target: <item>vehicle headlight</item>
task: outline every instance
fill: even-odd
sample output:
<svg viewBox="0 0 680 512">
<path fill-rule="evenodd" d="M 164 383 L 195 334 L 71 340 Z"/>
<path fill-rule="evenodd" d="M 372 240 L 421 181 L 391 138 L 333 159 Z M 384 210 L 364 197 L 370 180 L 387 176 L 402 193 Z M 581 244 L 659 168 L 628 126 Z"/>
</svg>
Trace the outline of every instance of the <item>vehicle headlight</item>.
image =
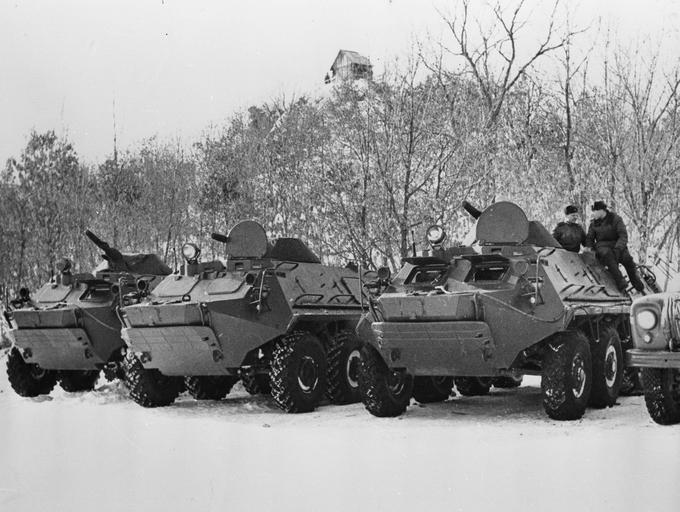
<svg viewBox="0 0 680 512">
<path fill-rule="evenodd" d="M 435 245 L 439 244 L 443 242 L 446 236 L 446 234 L 444 230 L 441 226 L 437 225 L 432 225 L 427 230 L 427 239 L 430 244 Z"/>
<path fill-rule="evenodd" d="M 636 322 L 639 327 L 646 330 L 650 330 L 654 328 L 657 324 L 658 319 L 656 313 L 651 310 L 647 309 L 643 309 L 636 314 Z"/>
<path fill-rule="evenodd" d="M 197 260 L 200 254 L 200 250 L 196 244 L 190 243 L 185 243 L 182 248 L 182 252 L 185 259 L 190 262 Z"/>
</svg>

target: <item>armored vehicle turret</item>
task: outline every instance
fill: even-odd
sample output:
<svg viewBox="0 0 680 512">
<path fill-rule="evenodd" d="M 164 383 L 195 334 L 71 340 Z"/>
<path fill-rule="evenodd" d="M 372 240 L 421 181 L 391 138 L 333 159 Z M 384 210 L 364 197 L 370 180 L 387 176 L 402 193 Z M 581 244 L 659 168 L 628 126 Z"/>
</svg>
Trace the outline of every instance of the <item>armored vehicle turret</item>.
<svg viewBox="0 0 680 512">
<path fill-rule="evenodd" d="M 580 419 L 588 405 L 595 407 L 613 406 L 617 398 L 623 371 L 621 338 L 630 336 L 628 317 L 631 300 L 627 293 L 620 292 L 609 274 L 592 253 L 577 254 L 563 249 L 539 222 L 529 221 L 518 205 L 499 201 L 478 214 L 475 247 L 443 248 L 444 232 L 437 226 L 430 228 L 428 237 L 434 247 L 430 254 L 406 259 L 402 268 L 391 280 L 385 277 L 372 285 L 380 287 L 369 301 L 370 311 L 359 321 L 358 334 L 365 342 L 359 376 L 362 399 L 367 409 L 376 416 L 395 416 L 404 412 L 413 394 L 420 401 L 444 400 L 450 395 L 453 377 L 462 394 L 486 394 L 494 378 L 507 377 L 510 385 L 522 374 L 541 374 L 544 409 L 550 417 L 560 420 Z"/>
<path fill-rule="evenodd" d="M 334 403 L 358 401 L 356 374 L 359 358 L 359 342 L 354 331 L 363 309 L 359 275 L 351 269 L 323 265 L 303 242 L 295 238 L 282 238 L 269 242 L 262 226 L 252 220 L 236 224 L 227 236 L 213 233 L 213 239 L 224 243 L 227 261 L 198 262 L 199 249 L 187 243 L 183 251 L 187 262 L 179 272 L 169 276 L 142 302 L 123 308 L 123 337 L 129 347 L 125 362 L 125 374 L 132 398 L 143 407 L 170 405 L 184 387 L 197 399 L 222 399 L 241 376 L 248 388 L 271 392 L 276 404 L 286 412 L 312 411 L 326 394 Z"/>
<path fill-rule="evenodd" d="M 22 289 L 18 298 L 13 300 L 5 316 L 11 328 L 9 334 L 13 346 L 8 356 L 7 369 L 10 384 L 20 396 L 35 396 L 49 393 L 58 381 L 65 391 L 83 391 L 93 389 L 101 369 L 108 367 L 112 372 L 122 357 L 121 350 L 124 345 L 120 336 L 121 325 L 116 310 L 129 295 L 143 294 L 154 287 L 163 277 L 172 271 L 155 254 L 123 254 L 87 230 L 85 235 L 102 250 L 103 262 L 91 273 L 72 273 L 72 262 L 63 258 L 57 265 L 58 274 L 33 294 L 27 289 Z"/>
</svg>

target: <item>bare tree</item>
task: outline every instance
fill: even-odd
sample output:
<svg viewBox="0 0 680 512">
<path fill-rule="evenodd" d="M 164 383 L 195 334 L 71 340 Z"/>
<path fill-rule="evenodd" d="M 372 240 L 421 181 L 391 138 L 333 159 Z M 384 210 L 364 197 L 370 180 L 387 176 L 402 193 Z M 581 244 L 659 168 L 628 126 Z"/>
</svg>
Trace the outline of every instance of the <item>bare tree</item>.
<svg viewBox="0 0 680 512">
<path fill-rule="evenodd" d="M 485 101 L 487 112 L 487 128 L 495 124 L 502 110 L 505 99 L 521 77 L 542 57 L 563 47 L 578 31 L 560 31 L 556 26 L 556 12 L 560 2 L 556 0 L 547 21 L 547 25 L 542 36 L 525 58 L 520 57 L 518 49 L 520 33 L 528 21 L 524 18 L 525 2 L 521 0 L 512 9 L 504 9 L 500 2 L 491 7 L 492 21 L 490 25 L 484 26 L 480 19 L 470 17 L 471 0 L 463 0 L 460 15 L 451 17 L 442 15 L 453 40 L 453 45 L 441 44 L 441 48 L 445 54 L 464 59 L 467 71 L 473 76 Z"/>
<path fill-rule="evenodd" d="M 629 121 L 625 128 L 627 137 L 622 149 L 622 157 L 619 161 L 619 184 L 624 207 L 639 236 L 639 257 L 644 261 L 648 247 L 656 240 L 655 232 L 673 217 L 677 218 L 678 168 L 678 147 L 680 140 L 680 65 L 665 73 L 661 70 L 658 63 L 658 55 L 653 55 L 647 63 L 639 56 L 619 53 L 613 67 L 613 73 L 620 86 Z"/>
</svg>

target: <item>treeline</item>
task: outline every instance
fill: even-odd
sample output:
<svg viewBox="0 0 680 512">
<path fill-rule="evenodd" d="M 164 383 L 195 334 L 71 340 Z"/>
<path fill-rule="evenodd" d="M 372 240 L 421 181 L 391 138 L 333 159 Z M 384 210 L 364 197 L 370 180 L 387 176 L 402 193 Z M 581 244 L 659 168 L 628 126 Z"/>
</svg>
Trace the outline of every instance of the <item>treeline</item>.
<svg viewBox="0 0 680 512">
<path fill-rule="evenodd" d="M 496 200 L 513 200 L 550 229 L 561 218 L 565 204 L 578 204 L 586 214 L 591 201 L 601 198 L 627 220 L 633 252 L 641 261 L 654 251 L 673 259 L 679 247 L 680 135 L 680 70 L 661 75 L 653 63 L 643 70 L 621 59 L 608 60 L 604 86 L 589 85 L 584 64 L 571 64 L 566 39 L 550 51 L 561 51 L 564 72 L 558 81 L 539 76 L 521 63 L 486 71 L 460 40 L 457 55 L 472 57 L 460 68 L 446 69 L 441 59 L 420 59 L 406 71 L 388 73 L 372 82 L 360 81 L 329 86 L 322 95 L 270 102 L 233 115 L 223 126 L 206 134 L 189 150 L 152 138 L 91 168 L 80 163 L 75 147 L 52 132 L 31 134 L 24 152 L 7 162 L 0 181 L 0 281 L 7 291 L 47 280 L 61 256 L 71 257 L 83 272 L 91 270 L 98 261 L 98 251 L 82 234 L 88 228 L 125 252 L 156 252 L 172 266 L 179 264 L 182 243 L 190 240 L 201 244 L 205 257 L 222 256 L 220 243 L 210 241 L 210 232 L 225 232 L 239 220 L 249 218 L 261 221 L 271 236 L 300 236 L 327 261 L 342 264 L 351 259 L 369 266 L 388 264 L 394 267 L 412 250 L 412 232 L 418 249 L 423 248 L 425 227 L 441 222 L 454 239 L 462 239 L 472 223 L 459 206 L 464 199 L 482 207 Z M 545 54 L 538 51 L 528 64 Z"/>
</svg>

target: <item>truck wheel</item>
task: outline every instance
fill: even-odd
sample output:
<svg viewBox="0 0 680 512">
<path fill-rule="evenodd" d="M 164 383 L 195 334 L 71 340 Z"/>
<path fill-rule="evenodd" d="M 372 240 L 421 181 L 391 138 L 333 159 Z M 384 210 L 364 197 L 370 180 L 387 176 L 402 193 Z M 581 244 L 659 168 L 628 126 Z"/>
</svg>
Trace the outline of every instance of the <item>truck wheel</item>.
<svg viewBox="0 0 680 512">
<path fill-rule="evenodd" d="M 12 387 L 17 394 L 24 397 L 34 397 L 43 394 L 49 394 L 57 383 L 57 372 L 50 370 L 45 370 L 36 364 L 26 363 L 18 350 L 15 346 L 9 353 L 6 364 L 8 379 Z"/>
<path fill-rule="evenodd" d="M 63 390 L 70 392 L 76 392 L 89 391 L 93 390 L 101 372 L 97 370 L 88 371 L 72 370 L 67 371 L 63 370 L 58 372 L 59 379 L 59 383 Z"/>
<path fill-rule="evenodd" d="M 271 393 L 278 406 L 283 410 L 290 413 L 312 412 L 318 405 L 326 392 L 327 384 L 327 370 L 326 353 L 320 341 L 311 333 L 296 331 L 284 337 L 276 343 L 273 354 L 271 373 Z"/>
<path fill-rule="evenodd" d="M 227 396 L 233 386 L 238 380 L 236 377 L 228 376 L 191 376 L 185 377 L 184 382 L 186 389 L 193 398 L 197 400 L 215 400 L 219 401 Z"/>
<path fill-rule="evenodd" d="M 347 330 L 343 330 L 331 337 L 328 348 L 328 385 L 327 396 L 333 404 L 348 404 L 360 401 L 358 385 L 358 370 L 360 363 L 360 356 L 361 342 L 353 332 Z"/>
<path fill-rule="evenodd" d="M 626 367 L 623 371 L 622 381 L 619 393 L 620 396 L 638 396 L 643 394 L 642 381 L 641 383 L 640 371 L 638 368 L 630 367 Z"/>
<path fill-rule="evenodd" d="M 137 403 L 144 407 L 155 407 L 166 406 L 172 404 L 180 393 L 184 386 L 183 378 L 179 377 L 174 377 L 166 376 L 156 369 L 145 369 L 142 364 L 133 352 L 128 352 L 123 362 L 123 366 L 125 377 L 125 383 L 129 390 L 130 397 Z"/>
<path fill-rule="evenodd" d="M 581 332 L 565 332 L 558 334 L 555 340 L 549 343 L 543 362 L 541 385 L 544 409 L 550 418 L 558 420 L 576 420 L 583 416 L 590 396 L 592 381 L 592 369 L 590 348 L 588 341 Z"/>
<path fill-rule="evenodd" d="M 251 374 L 241 373 L 241 379 L 244 389 L 251 395 L 261 395 L 263 394 L 268 395 L 271 391 L 271 387 L 269 375 L 265 374 Z"/>
<path fill-rule="evenodd" d="M 623 375 L 623 361 L 621 343 L 617 331 L 610 326 L 601 330 L 599 342 L 591 340 L 590 345 L 592 360 L 592 388 L 589 403 L 591 407 L 600 408 L 611 407 L 615 404 L 618 397 Z"/>
<path fill-rule="evenodd" d="M 519 387 L 522 383 L 523 379 L 523 375 L 520 374 L 516 375 L 508 375 L 492 378 L 492 385 L 497 388 L 502 389 L 511 389 Z"/>
<path fill-rule="evenodd" d="M 423 376 L 414 378 L 413 393 L 413 397 L 420 403 L 431 403 L 445 401 L 451 394 L 453 390 L 453 377 L 441 376 Z"/>
<path fill-rule="evenodd" d="M 390 369 L 377 351 L 368 345 L 364 345 L 361 350 L 361 359 L 358 376 L 359 388 L 362 401 L 369 412 L 375 416 L 382 417 L 393 417 L 401 415 L 406 409 L 409 404 L 413 389 L 413 377 L 404 371 Z"/>
<path fill-rule="evenodd" d="M 492 384 L 492 378 L 474 377 L 456 377 L 454 380 L 456 387 L 462 396 L 480 396 L 488 394 Z"/>
<path fill-rule="evenodd" d="M 643 368 L 641 371 L 646 405 L 651 418 L 657 423 L 663 425 L 668 425 L 680 423 L 680 370 L 674 369 Z"/>
</svg>

